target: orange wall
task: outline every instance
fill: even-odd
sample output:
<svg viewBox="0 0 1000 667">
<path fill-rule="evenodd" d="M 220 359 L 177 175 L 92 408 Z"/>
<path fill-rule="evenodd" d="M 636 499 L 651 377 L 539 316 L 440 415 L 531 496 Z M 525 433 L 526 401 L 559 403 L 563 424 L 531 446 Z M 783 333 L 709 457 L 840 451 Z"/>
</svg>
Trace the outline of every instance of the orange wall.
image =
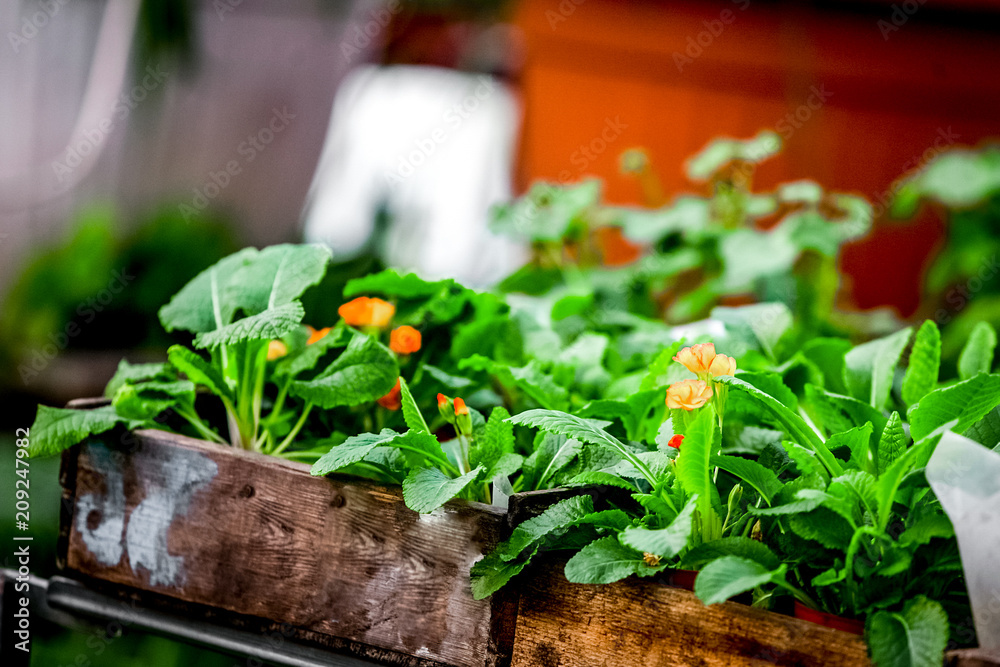
<svg viewBox="0 0 1000 667">
<path fill-rule="evenodd" d="M 891 6 L 861 15 L 763 3 L 758 0 L 699 2 L 629 2 L 609 0 L 521 0 L 515 20 L 526 36 L 527 60 L 521 81 L 525 110 L 520 179 L 522 187 L 536 179 L 577 179 L 588 174 L 606 178 L 608 199 L 617 203 L 639 202 L 638 185 L 618 174 L 617 155 L 630 146 L 647 146 L 669 193 L 690 189 L 680 165 L 715 136 L 749 137 L 764 128 L 776 129 L 787 139 L 784 154 L 760 167 L 757 180 L 760 188 L 793 178 L 814 178 L 830 189 L 859 193 L 876 200 L 900 174 L 922 161 L 922 155 L 950 130 L 955 145 L 970 145 L 1000 134 L 1000 41 L 994 33 L 975 29 L 937 26 L 926 6 L 885 37 L 877 21 L 891 22 Z M 908 317 L 918 305 L 921 269 L 942 235 L 943 225 L 932 213 L 926 213 L 908 227 L 879 221 L 872 236 L 844 250 L 842 267 L 854 284 L 847 292 L 862 309 L 889 303 Z M 580 148 L 598 139 L 610 120 L 623 126 L 600 154 L 585 155 Z M 803 119 L 798 128 L 781 120 L 798 111 Z M 703 47 L 684 53 L 700 37 Z M 678 55 L 695 56 L 678 66 Z M 815 91 L 828 98 L 820 106 Z"/>
</svg>

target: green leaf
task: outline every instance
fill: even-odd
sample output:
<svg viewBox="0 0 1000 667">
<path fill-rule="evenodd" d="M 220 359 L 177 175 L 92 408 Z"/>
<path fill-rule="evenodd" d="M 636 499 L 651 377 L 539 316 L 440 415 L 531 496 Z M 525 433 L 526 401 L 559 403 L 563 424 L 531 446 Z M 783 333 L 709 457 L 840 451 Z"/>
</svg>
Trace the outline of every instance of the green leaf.
<svg viewBox="0 0 1000 667">
<path fill-rule="evenodd" d="M 676 459 L 675 474 L 680 485 L 689 496 L 698 496 L 698 510 L 702 525 L 711 527 L 701 538 L 708 539 L 717 532 L 721 532 L 721 521 L 715 512 L 714 507 L 719 505 L 717 488 L 713 480 L 710 462 L 712 456 L 717 450 L 719 444 L 716 417 L 714 410 L 707 406 L 699 410 L 699 414 L 689 426 L 683 445 Z"/>
<path fill-rule="evenodd" d="M 404 501 L 409 508 L 420 513 L 429 513 L 434 511 L 463 491 L 483 470 L 481 466 L 467 473 L 456 478 L 450 478 L 437 468 L 425 468 L 412 470 L 403 482 L 402 486 Z"/>
<path fill-rule="evenodd" d="M 779 492 L 783 485 L 774 472 L 755 461 L 739 457 L 725 455 L 727 456 L 711 456 L 711 465 L 719 468 L 735 476 L 755 489 L 764 499 L 770 505 L 775 494 Z"/>
<path fill-rule="evenodd" d="M 464 389 L 472 384 L 472 380 L 462 377 L 451 375 L 440 369 L 429 364 L 424 364 L 422 367 L 431 377 L 448 389 L 454 391 Z"/>
<path fill-rule="evenodd" d="M 150 381 L 138 385 L 126 384 L 119 389 L 112 401 L 115 411 L 124 418 L 140 421 L 150 421 L 168 409 L 183 406 L 189 408 L 193 406 L 195 395 L 195 385 L 189 381 L 158 382 Z"/>
<path fill-rule="evenodd" d="M 275 365 L 274 375 L 291 378 L 303 372 L 315 368 L 318 362 L 333 348 L 345 347 L 354 338 L 362 334 L 346 326 L 341 319 L 326 336 L 311 344 L 305 345 L 305 340 L 302 341 L 304 348 L 279 359 Z"/>
<path fill-rule="evenodd" d="M 696 545 L 686 553 L 680 565 L 683 569 L 701 569 L 705 564 L 725 556 L 735 556 L 754 561 L 769 570 L 777 569 L 781 562 L 771 549 L 759 541 L 745 537 L 727 537 Z"/>
<path fill-rule="evenodd" d="M 960 434 L 983 418 L 986 414 L 1000 403 L 1000 375 L 991 375 L 981 374 L 952 386 L 935 390 L 923 397 L 919 403 L 910 407 L 907 413 L 913 440 L 918 442 L 939 427 L 957 418 L 959 423 L 952 429 Z"/>
<path fill-rule="evenodd" d="M 175 375 L 165 363 L 153 363 L 131 364 L 123 358 L 119 363 L 115 374 L 106 386 L 104 394 L 107 398 L 112 398 L 121 386 L 152 380 L 158 380 L 163 381 L 175 379 Z"/>
<path fill-rule="evenodd" d="M 372 337 L 364 335 L 354 337 L 343 353 L 329 366 L 312 379 L 307 381 L 296 380 L 289 384 L 289 393 L 311 402 L 324 409 L 340 406 L 353 406 L 375 401 L 392 389 L 400 373 L 393 353 Z"/>
<path fill-rule="evenodd" d="M 948 516 L 942 513 L 935 513 L 923 517 L 903 532 L 899 537 L 899 545 L 904 546 L 910 546 L 927 544 L 934 538 L 954 539 L 955 535 L 955 530 Z"/>
<path fill-rule="evenodd" d="M 649 576 L 665 568 L 665 564 L 650 566 L 644 562 L 642 553 L 621 544 L 616 536 L 611 535 L 590 543 L 568 561 L 565 567 L 565 575 L 569 582 L 587 584 L 606 584 L 621 580 L 633 574 L 641 576 Z"/>
<path fill-rule="evenodd" d="M 576 525 L 580 520 L 594 512 L 593 499 L 588 495 L 580 495 L 568 498 L 549 507 L 541 514 L 525 521 L 515 527 L 509 539 L 499 545 L 492 555 L 505 561 L 515 558 L 524 550 L 551 534 Z"/>
<path fill-rule="evenodd" d="M 909 601 L 901 612 L 878 611 L 869 618 L 867 626 L 867 638 L 873 662 L 881 667 L 938 667 L 942 664 L 949 633 L 948 618 L 940 604 L 921 595 Z"/>
<path fill-rule="evenodd" d="M 884 407 L 891 390 L 895 368 L 912 334 L 912 328 L 906 328 L 893 334 L 855 347 L 845 355 L 845 383 L 853 396 L 861 400 L 867 401 L 873 407 L 880 410 Z"/>
<path fill-rule="evenodd" d="M 886 418 L 868 403 L 850 397 L 829 392 L 814 385 L 806 384 L 805 389 L 806 401 L 812 409 L 814 414 L 813 418 L 818 420 L 820 425 L 829 433 L 836 433 L 846 431 L 858 426 L 862 426 L 869 421 L 873 424 L 873 433 L 881 433 L 886 423 Z"/>
<path fill-rule="evenodd" d="M 635 485 L 627 480 L 615 474 L 601 471 L 586 471 L 576 475 L 567 482 L 563 483 L 562 486 L 569 487 L 594 486 L 611 486 L 628 490 L 634 492 L 638 491 Z"/>
<path fill-rule="evenodd" d="M 844 356 L 851 348 L 850 341 L 838 338 L 814 338 L 802 344 L 801 352 L 802 356 L 813 363 L 822 372 L 824 388 L 830 391 L 844 394 L 848 391 L 844 383 Z"/>
<path fill-rule="evenodd" d="M 478 600 L 484 599 L 503 587 L 511 578 L 520 573 L 539 549 L 540 543 L 536 543 L 516 559 L 510 560 L 504 560 L 491 553 L 473 565 L 470 572 L 473 597 Z"/>
<path fill-rule="evenodd" d="M 237 268 L 254 258 L 258 251 L 253 248 L 246 248 L 221 260 L 196 276 L 175 295 L 168 304 L 162 307 L 159 312 L 160 322 L 167 331 L 185 330 L 197 333 L 212 331 L 230 323 L 237 309 L 236 304 L 225 301 L 223 296 Z"/>
<path fill-rule="evenodd" d="M 853 534 L 853 528 L 842 516 L 825 507 L 819 507 L 809 512 L 803 513 L 797 513 L 789 517 L 788 524 L 794 533 L 805 539 L 815 541 L 830 549 L 845 551 L 849 548 Z"/>
<path fill-rule="evenodd" d="M 879 475 L 884 474 L 906 449 L 908 440 L 903 428 L 902 421 L 898 413 L 893 411 L 881 435 L 878 447 L 878 464 L 877 468 Z"/>
<path fill-rule="evenodd" d="M 252 316 L 292 302 L 310 286 L 318 283 L 324 274 L 330 257 L 330 250 L 322 246 L 285 244 L 268 247 L 260 251 L 248 248 L 227 257 L 198 275 L 176 294 L 170 302 L 159 311 L 160 320 L 167 331 L 182 329 L 201 334 L 227 327 L 239 311 Z"/>
<path fill-rule="evenodd" d="M 608 422 L 584 419 L 559 411 L 552 410 L 534 409 L 523 412 L 510 418 L 511 423 L 535 427 L 547 431 L 559 434 L 581 441 L 608 448 L 622 455 L 632 454 L 623 443 L 602 429 Z"/>
<path fill-rule="evenodd" d="M 212 348 L 253 340 L 271 340 L 280 338 L 297 327 L 304 316 L 304 309 L 300 302 L 294 301 L 239 320 L 214 331 L 199 333 L 194 340 L 195 347 Z"/>
<path fill-rule="evenodd" d="M 871 422 L 867 422 L 862 426 L 857 427 L 845 432 L 833 434 L 826 442 L 827 448 L 832 452 L 844 447 L 848 448 L 851 453 L 850 464 L 856 468 L 873 473 L 877 470 L 874 459 L 874 454 L 871 450 L 871 444 L 873 429 Z"/>
<path fill-rule="evenodd" d="M 960 379 L 967 380 L 981 373 L 989 373 L 992 367 L 992 362 L 997 341 L 997 333 L 988 322 L 980 321 L 975 326 L 959 356 L 958 365 L 958 372 Z"/>
<path fill-rule="evenodd" d="M 384 429 L 378 434 L 366 433 L 350 437 L 342 443 L 336 445 L 319 459 L 311 468 L 310 473 L 315 476 L 323 476 L 365 459 L 368 453 L 377 447 L 386 446 L 402 437 L 402 435 L 390 429 Z"/>
<path fill-rule="evenodd" d="M 925 453 L 932 450 L 936 445 L 937 438 L 931 438 L 922 441 L 907 450 L 896 460 L 889 467 L 876 481 L 875 490 L 877 499 L 879 526 L 883 531 L 888 524 L 893 502 L 904 477 L 913 469 L 915 461 L 926 460 Z"/>
<path fill-rule="evenodd" d="M 168 350 L 168 360 L 171 365 L 186 376 L 194 384 L 206 387 L 213 393 L 235 403 L 235 394 L 225 380 L 220 370 L 195 352 L 180 345 L 173 345 Z"/>
<path fill-rule="evenodd" d="M 784 383 L 781 376 L 776 373 L 767 371 L 741 372 L 739 378 L 776 399 L 790 410 L 795 411 L 798 407 L 797 399 L 794 394 Z"/>
<path fill-rule="evenodd" d="M 752 560 L 735 556 L 725 556 L 706 565 L 699 573 L 695 581 L 694 594 L 706 605 L 724 602 L 734 596 L 770 582 L 784 578 L 784 565 L 776 570 L 771 570 Z"/>
<path fill-rule="evenodd" d="M 962 435 L 990 448 L 995 448 L 1000 442 L 1000 407 L 995 407 L 981 419 L 964 431 Z"/>
<path fill-rule="evenodd" d="M 902 384 L 902 399 L 909 406 L 918 402 L 937 386 L 941 352 L 941 339 L 938 327 L 932 320 L 927 320 L 921 326 L 917 332 L 916 336 Z"/>
<path fill-rule="evenodd" d="M 405 423 L 410 430 L 422 433 L 430 434 L 431 431 L 423 417 L 416 403 L 405 379 L 400 376 L 401 408 Z"/>
<path fill-rule="evenodd" d="M 345 297 L 350 298 L 358 295 L 375 293 L 387 296 L 407 299 L 433 296 L 458 284 L 451 280 L 427 281 L 412 273 L 402 274 L 394 269 L 387 269 L 380 272 L 350 280 L 345 287 L 343 293 Z"/>
<path fill-rule="evenodd" d="M 641 552 L 648 552 L 670 560 L 687 547 L 692 534 L 694 513 L 697 507 L 697 496 L 692 496 L 686 505 L 672 522 L 667 527 L 660 529 L 651 529 L 643 527 L 628 527 L 620 535 L 621 542 L 625 545 Z"/>
<path fill-rule="evenodd" d="M 752 385 L 734 377 L 722 376 L 715 380 L 744 391 L 768 410 L 794 441 L 817 454 L 829 472 L 834 475 L 840 474 L 842 470 L 840 463 L 836 460 L 817 434 L 797 415 L 773 397 L 761 391 Z"/>
<path fill-rule="evenodd" d="M 129 420 L 118 415 L 111 405 L 88 410 L 62 409 L 39 405 L 35 420 L 30 429 L 29 453 L 31 457 L 54 456 L 82 441 L 89 436 L 105 432 L 120 424 L 125 424 L 129 429 L 139 427 L 142 423 Z"/>
<path fill-rule="evenodd" d="M 762 350 L 773 360 L 776 355 L 776 350 L 781 339 L 793 326 L 793 317 L 789 307 L 782 303 L 774 302 L 735 307 L 717 307 L 712 310 L 711 317 L 725 323 L 727 327 L 744 336 L 748 335 L 759 344 Z M 738 257 L 745 253 L 734 244 L 734 251 Z"/>
</svg>

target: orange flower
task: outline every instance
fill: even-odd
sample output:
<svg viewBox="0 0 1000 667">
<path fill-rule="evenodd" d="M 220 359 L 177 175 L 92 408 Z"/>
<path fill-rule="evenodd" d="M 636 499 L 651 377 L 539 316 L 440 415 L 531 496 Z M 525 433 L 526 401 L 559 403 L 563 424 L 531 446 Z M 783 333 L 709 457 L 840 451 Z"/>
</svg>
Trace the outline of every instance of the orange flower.
<svg viewBox="0 0 1000 667">
<path fill-rule="evenodd" d="M 676 434 L 671 437 L 667 443 L 669 447 L 675 448 L 679 450 L 683 441 L 685 436 L 680 434 Z"/>
<path fill-rule="evenodd" d="M 666 397 L 666 405 L 672 409 L 683 409 L 689 411 L 702 407 L 714 395 L 711 387 L 705 382 L 701 380 L 689 380 L 676 382 L 668 387 Z"/>
<path fill-rule="evenodd" d="M 437 403 L 440 410 L 446 406 L 447 406 L 449 400 L 448 397 L 441 393 L 437 393 Z"/>
<path fill-rule="evenodd" d="M 267 356 L 267 361 L 273 361 L 286 355 L 288 352 L 287 346 L 281 340 L 273 340 L 269 342 Z"/>
<path fill-rule="evenodd" d="M 694 374 L 701 376 L 709 372 L 710 367 L 716 355 L 714 343 L 704 343 L 684 348 L 672 359 L 681 363 Z"/>
<path fill-rule="evenodd" d="M 349 326 L 369 326 L 384 327 L 388 325 L 395 312 L 395 306 L 378 298 L 358 297 L 340 307 L 337 312 Z"/>
<path fill-rule="evenodd" d="M 711 362 L 708 372 L 712 377 L 716 377 L 724 375 L 734 375 L 736 370 L 736 360 L 726 355 L 718 354 Z"/>
<path fill-rule="evenodd" d="M 456 415 L 469 415 L 469 410 L 463 399 L 457 396 L 454 400 L 454 407 Z"/>
<path fill-rule="evenodd" d="M 398 354 L 407 355 L 418 351 L 421 347 L 422 338 L 420 332 L 411 326 L 407 325 L 403 325 L 393 330 L 390 335 L 390 349 Z"/>
<path fill-rule="evenodd" d="M 307 345 L 310 345 L 322 339 L 328 335 L 332 328 L 327 327 L 317 330 L 307 325 L 310 335 L 307 341 Z"/>
<path fill-rule="evenodd" d="M 401 387 L 399 377 L 397 380 L 393 388 L 385 395 L 377 400 L 377 403 L 383 407 L 389 410 L 395 411 L 401 409 Z"/>
</svg>

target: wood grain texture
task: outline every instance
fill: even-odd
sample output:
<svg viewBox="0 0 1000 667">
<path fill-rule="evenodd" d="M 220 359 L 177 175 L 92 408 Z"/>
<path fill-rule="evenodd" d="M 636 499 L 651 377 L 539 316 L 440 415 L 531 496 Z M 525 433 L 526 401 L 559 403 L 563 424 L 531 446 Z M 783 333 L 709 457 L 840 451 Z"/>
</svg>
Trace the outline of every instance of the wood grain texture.
<svg viewBox="0 0 1000 667">
<path fill-rule="evenodd" d="M 62 477 L 70 510 L 63 515 L 66 568 L 89 577 L 232 612 L 287 623 L 313 634 L 382 649 L 381 659 L 398 664 L 436 664 L 499 667 L 509 663 L 516 603 L 510 593 L 475 602 L 469 588 L 469 567 L 503 537 L 507 528 L 504 511 L 478 503 L 452 502 L 430 515 L 420 515 L 406 508 L 399 491 L 351 478 L 312 478 L 306 465 L 215 445 L 159 431 L 137 431 L 127 450 L 108 448 L 96 438 L 72 450 L 64 460 Z"/>
<path fill-rule="evenodd" d="M 868 666 L 867 648 L 861 638 L 804 621 L 730 602 L 706 607 L 689 591 L 635 579 L 602 586 L 572 584 L 566 581 L 561 565 L 548 564 L 536 567 L 522 579 L 513 661 L 514 667 L 723 667 L 737 667 L 766 665 L 848 667 Z"/>
</svg>

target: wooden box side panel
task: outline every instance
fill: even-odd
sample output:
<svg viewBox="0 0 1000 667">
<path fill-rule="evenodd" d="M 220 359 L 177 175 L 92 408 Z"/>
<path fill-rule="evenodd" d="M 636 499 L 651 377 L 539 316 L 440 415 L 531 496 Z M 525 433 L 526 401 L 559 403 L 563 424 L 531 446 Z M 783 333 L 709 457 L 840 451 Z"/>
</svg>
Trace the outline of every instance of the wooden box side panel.
<svg viewBox="0 0 1000 667">
<path fill-rule="evenodd" d="M 861 638 L 804 621 L 734 603 L 706 607 L 689 591 L 647 582 L 631 580 L 603 586 L 578 585 L 566 581 L 561 567 L 541 567 L 527 577 L 522 587 L 514 647 L 513 667 L 647 667 L 664 666 L 733 667 L 773 665 L 856 667 L 868 665 L 867 648 Z"/>
<path fill-rule="evenodd" d="M 67 513 L 66 567 L 95 578 L 243 614 L 278 620 L 306 629 L 450 665 L 477 667 L 509 664 L 515 606 L 509 595 L 478 602 L 471 597 L 468 569 L 503 536 L 506 515 L 499 510 L 455 502 L 428 516 L 407 509 L 398 491 L 355 480 L 312 477 L 304 466 L 156 431 L 138 432 L 128 452 L 91 441 L 80 447 L 73 476 L 72 512 Z"/>
</svg>

